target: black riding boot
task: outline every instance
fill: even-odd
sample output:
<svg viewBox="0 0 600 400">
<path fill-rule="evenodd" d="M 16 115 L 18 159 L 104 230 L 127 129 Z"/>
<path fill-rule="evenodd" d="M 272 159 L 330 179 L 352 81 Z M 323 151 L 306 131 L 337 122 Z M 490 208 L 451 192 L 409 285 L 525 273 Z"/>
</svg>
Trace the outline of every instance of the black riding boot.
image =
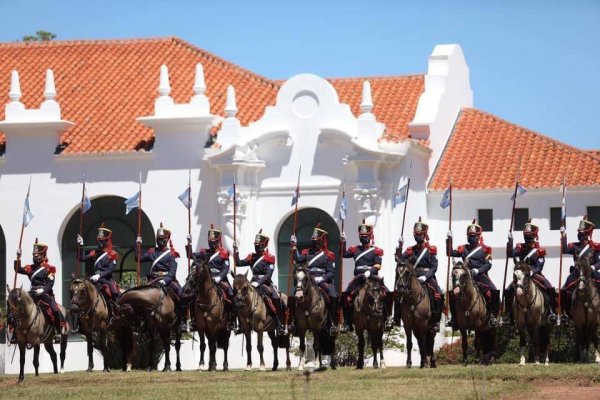
<svg viewBox="0 0 600 400">
<path fill-rule="evenodd" d="M 295 298 L 293 295 L 288 297 L 288 305 L 287 309 L 288 315 L 288 324 L 287 328 L 288 332 L 290 335 L 294 335 L 296 333 L 295 318 L 295 309 L 296 311 L 295 304 Z"/>
<path fill-rule="evenodd" d="M 392 330 L 394 325 L 393 310 L 393 296 L 391 292 L 387 292 L 386 295 L 384 302 L 385 322 L 384 330 L 386 331 L 390 331 Z"/>
<path fill-rule="evenodd" d="M 553 325 L 557 323 L 556 306 L 556 292 L 554 288 L 549 288 L 547 292 L 549 299 L 549 304 L 547 308 L 548 318 L 548 322 Z"/>
<path fill-rule="evenodd" d="M 440 330 L 440 323 L 443 305 L 444 303 L 444 295 L 442 294 L 439 300 L 434 297 L 433 307 L 432 314 L 433 328 L 434 332 L 439 332 Z"/>
<path fill-rule="evenodd" d="M 227 322 L 227 329 L 231 331 L 236 331 L 237 321 L 237 317 L 234 306 L 233 304 L 229 302 L 225 302 L 225 310 L 227 314 L 228 321 Z"/>
<path fill-rule="evenodd" d="M 446 322 L 446 327 L 450 327 L 454 330 L 458 330 L 458 327 L 456 319 L 456 299 L 451 296 L 450 297 L 449 301 L 450 311 L 450 317 Z"/>
<path fill-rule="evenodd" d="M 329 332 L 330 336 L 337 336 L 338 332 L 339 318 L 339 300 L 336 296 L 336 298 L 331 298 L 330 301 L 330 310 L 331 324 Z"/>
<path fill-rule="evenodd" d="M 347 293 L 343 293 L 342 302 L 342 306 L 344 321 L 343 325 L 341 326 L 340 333 L 346 333 L 354 331 L 353 322 L 353 312 L 352 308 L 353 308 L 352 302 L 348 300 Z"/>
<path fill-rule="evenodd" d="M 500 291 L 498 290 L 492 290 L 491 293 L 491 298 L 489 312 L 490 310 L 490 317 L 488 325 L 491 327 L 496 327 L 497 325 L 497 320 L 496 318 L 498 315 L 500 299 Z"/>
<path fill-rule="evenodd" d="M 504 313 L 502 321 L 503 324 L 511 326 L 514 326 L 514 317 L 512 312 L 514 299 L 514 291 L 506 289 L 504 293 Z"/>
<path fill-rule="evenodd" d="M 566 290 L 565 289 L 561 289 L 561 302 L 562 314 L 560 318 L 561 318 L 561 324 L 566 324 L 569 322 L 571 310 L 571 297 L 570 293 Z"/>
<path fill-rule="evenodd" d="M 54 313 L 53 311 L 54 320 L 53 322 L 55 331 L 54 340 L 55 343 L 60 343 L 62 331 L 61 333 L 61 327 L 64 323 L 63 322 L 62 313 L 61 315 L 60 311 L 55 311 Z"/>
<path fill-rule="evenodd" d="M 273 301 L 276 306 L 277 311 L 276 313 L 277 329 L 277 333 L 279 336 L 283 336 L 287 334 L 285 323 L 284 324 L 285 318 L 285 305 L 282 299 L 278 298 L 279 299 L 273 299 Z"/>
<path fill-rule="evenodd" d="M 187 313 L 187 305 L 182 305 L 180 304 L 177 309 L 177 312 L 178 318 L 180 322 L 180 331 L 181 333 L 185 333 L 189 332 L 186 315 Z"/>
</svg>

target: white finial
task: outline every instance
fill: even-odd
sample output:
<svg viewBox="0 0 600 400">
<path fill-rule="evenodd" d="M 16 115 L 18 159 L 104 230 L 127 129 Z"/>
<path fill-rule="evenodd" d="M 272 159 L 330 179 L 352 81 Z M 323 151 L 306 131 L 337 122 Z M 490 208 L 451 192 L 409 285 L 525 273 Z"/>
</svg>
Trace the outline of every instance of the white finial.
<svg viewBox="0 0 600 400">
<path fill-rule="evenodd" d="M 160 96 L 167 96 L 170 94 L 171 90 L 169 79 L 168 69 L 166 65 L 162 65 L 160 68 L 160 78 L 159 83 L 158 92 Z"/>
<path fill-rule="evenodd" d="M 54 100 L 57 94 L 55 86 L 53 70 L 49 69 L 46 72 L 46 81 L 44 95 L 46 100 Z"/>
<path fill-rule="evenodd" d="M 195 95 L 202 95 L 205 93 L 206 89 L 205 79 L 204 76 L 204 72 L 202 64 L 198 63 L 196 66 L 195 81 L 193 89 Z"/>
<path fill-rule="evenodd" d="M 361 112 L 364 113 L 371 113 L 373 108 L 373 103 L 371 90 L 371 86 L 369 81 L 365 80 L 363 83 L 362 98 L 361 105 L 360 103 Z"/>
<path fill-rule="evenodd" d="M 238 111 L 236 102 L 235 91 L 234 87 L 230 84 L 227 89 L 227 93 L 225 110 L 225 114 L 227 118 L 235 118 L 237 111 Z"/>
<path fill-rule="evenodd" d="M 11 101 L 17 102 L 20 100 L 21 96 L 21 92 L 18 71 L 14 70 L 11 73 L 11 82 L 10 86 L 9 97 Z"/>
</svg>

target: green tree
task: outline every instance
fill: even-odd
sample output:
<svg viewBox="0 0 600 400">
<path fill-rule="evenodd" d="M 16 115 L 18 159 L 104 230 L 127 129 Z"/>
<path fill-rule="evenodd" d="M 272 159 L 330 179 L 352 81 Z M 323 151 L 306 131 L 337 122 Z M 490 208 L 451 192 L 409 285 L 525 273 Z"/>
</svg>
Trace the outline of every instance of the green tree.
<svg viewBox="0 0 600 400">
<path fill-rule="evenodd" d="M 58 36 L 57 35 L 51 32 L 42 30 L 37 30 L 39 31 L 36 31 L 35 35 L 27 35 L 22 38 L 23 42 L 37 42 L 50 41 L 56 38 Z"/>
</svg>

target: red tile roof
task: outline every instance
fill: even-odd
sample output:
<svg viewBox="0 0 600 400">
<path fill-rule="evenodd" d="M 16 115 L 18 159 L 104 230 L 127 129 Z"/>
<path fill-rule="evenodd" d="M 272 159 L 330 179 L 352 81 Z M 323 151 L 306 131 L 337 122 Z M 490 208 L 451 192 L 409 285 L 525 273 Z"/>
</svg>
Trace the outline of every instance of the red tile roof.
<svg viewBox="0 0 600 400">
<path fill-rule="evenodd" d="M 504 120 L 491 114 L 475 109 L 462 109 L 447 145 L 432 178 L 429 186 L 430 190 L 445 190 L 448 184 L 448 179 L 451 174 L 453 188 L 466 190 L 487 189 L 509 189 L 514 187 L 518 167 L 521 162 L 520 182 L 526 188 L 542 188 L 559 187 L 565 174 L 568 186 L 583 186 L 600 185 L 600 159 L 589 152 L 562 143 Z"/>
<path fill-rule="evenodd" d="M 596 157 L 600 158 L 600 150 L 587 150 L 588 153 Z"/>
<path fill-rule="evenodd" d="M 137 122 L 134 118 L 152 114 L 157 91 L 159 67 L 163 64 L 168 65 L 172 90 L 171 95 L 177 103 L 189 102 L 193 87 L 195 63 L 203 63 L 212 114 L 223 115 L 227 85 L 234 84 L 239 111 L 237 115 L 243 125 L 258 119 L 263 115 L 265 107 L 274 103 L 281 82 L 269 80 L 233 64 L 177 38 L 131 40 L 55 41 L 39 43 L 0 43 L 0 96 L 9 91 L 11 69 L 19 70 L 23 102 L 27 108 L 38 108 L 43 98 L 45 69 L 53 69 L 63 118 L 76 124 L 61 136 L 61 142 L 68 144 L 62 154 L 132 151 L 151 147 L 154 139 L 152 130 Z M 414 115 L 424 84 L 424 76 L 388 77 L 333 79 L 329 80 L 338 91 L 341 101 L 350 104 L 353 112 L 358 116 L 363 79 L 371 80 L 374 102 L 374 115 L 388 127 L 383 139 L 399 142 L 408 136 L 408 124 Z M 0 104 L 0 120 L 4 119 L 4 107 Z M 4 144 L 4 135 L 0 133 L 0 150 Z"/>
</svg>

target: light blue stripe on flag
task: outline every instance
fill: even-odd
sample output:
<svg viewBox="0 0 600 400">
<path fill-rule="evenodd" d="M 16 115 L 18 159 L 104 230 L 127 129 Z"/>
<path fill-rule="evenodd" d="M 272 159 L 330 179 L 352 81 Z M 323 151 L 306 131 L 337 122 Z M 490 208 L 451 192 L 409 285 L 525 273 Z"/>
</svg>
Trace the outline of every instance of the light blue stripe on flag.
<svg viewBox="0 0 600 400">
<path fill-rule="evenodd" d="M 517 197 L 521 196 L 526 193 L 527 190 L 522 186 L 520 184 L 517 186 L 516 197 L 514 192 L 512 196 L 511 197 L 511 201 L 514 201 L 516 198 Z"/>
<path fill-rule="evenodd" d="M 450 187 L 444 192 L 443 197 L 440 203 L 440 207 L 444 209 L 450 206 L 451 202 L 451 191 Z"/>
<path fill-rule="evenodd" d="M 344 220 L 346 219 L 347 209 L 347 200 L 345 196 L 344 196 L 341 201 L 339 213 L 339 216 L 340 220 Z"/>
<path fill-rule="evenodd" d="M 92 207 L 91 202 L 87 194 L 87 189 L 84 189 L 84 195 L 82 207 L 82 212 L 85 213 Z"/>
<path fill-rule="evenodd" d="M 33 219 L 34 216 L 31 212 L 29 202 L 29 197 L 27 196 L 25 200 L 24 206 L 23 217 L 23 224 L 24 226 L 28 226 L 29 222 Z"/>
<path fill-rule="evenodd" d="M 393 207 L 395 208 L 396 206 L 405 202 L 407 198 L 407 194 L 408 184 L 407 182 L 403 187 L 399 188 L 395 194 L 393 200 Z"/>
<path fill-rule="evenodd" d="M 182 194 L 178 196 L 179 199 L 187 209 L 191 209 L 192 205 L 192 203 L 190 193 L 190 187 L 188 187 Z"/>
<path fill-rule="evenodd" d="M 139 190 L 135 195 L 125 200 L 126 210 L 126 215 L 133 209 L 139 207 L 139 203 L 140 193 Z"/>
</svg>

